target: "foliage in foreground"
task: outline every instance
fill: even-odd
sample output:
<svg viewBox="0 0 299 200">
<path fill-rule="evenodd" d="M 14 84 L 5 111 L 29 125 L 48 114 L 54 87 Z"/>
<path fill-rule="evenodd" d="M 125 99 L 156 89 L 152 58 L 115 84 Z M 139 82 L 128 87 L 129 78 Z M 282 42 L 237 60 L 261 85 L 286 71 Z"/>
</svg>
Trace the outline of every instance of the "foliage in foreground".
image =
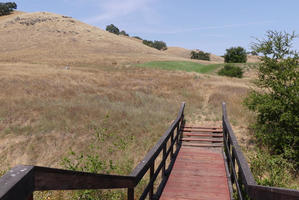
<svg viewBox="0 0 299 200">
<path fill-rule="evenodd" d="M 258 65 L 258 80 L 255 82 L 259 90 L 254 91 L 245 99 L 245 103 L 249 109 L 257 113 L 257 120 L 254 125 L 255 134 L 261 145 L 267 145 L 272 155 L 279 155 L 298 166 L 299 160 L 299 152 L 298 148 L 299 144 L 299 94 L 299 80 L 298 55 L 296 51 L 292 50 L 292 40 L 297 37 L 294 33 L 290 34 L 284 32 L 268 31 L 266 40 L 258 40 L 252 47 L 254 51 L 263 55 L 261 59 L 262 62 Z"/>
<path fill-rule="evenodd" d="M 226 63 L 246 63 L 247 61 L 247 54 L 246 50 L 242 47 L 232 47 L 228 49 L 226 49 L 226 54 L 224 55 L 224 59 Z"/>
<path fill-rule="evenodd" d="M 17 9 L 17 4 L 14 2 L 8 2 L 6 3 L 0 3 L 0 16 L 7 15 L 8 15 L 15 9 Z"/>
<path fill-rule="evenodd" d="M 226 64 L 222 69 L 218 71 L 218 75 L 225 76 L 233 77 L 242 78 L 243 76 L 243 71 L 241 67 L 232 65 L 230 64 Z"/>
<path fill-rule="evenodd" d="M 265 151 L 258 150 L 256 154 L 255 155 L 250 157 L 250 167 L 255 179 L 257 182 L 257 184 L 270 186 L 283 187 L 288 187 L 290 184 L 291 179 L 292 181 L 292 177 L 291 173 L 295 171 L 294 170 L 293 165 L 286 159 L 281 155 L 270 155 L 269 152 Z"/>
<path fill-rule="evenodd" d="M 129 137 L 123 138 L 115 134 L 110 132 L 106 129 L 97 127 L 93 127 L 95 131 L 94 142 L 90 145 L 88 150 L 80 153 L 77 153 L 71 150 L 68 156 L 63 159 L 61 164 L 65 168 L 70 170 L 79 171 L 89 172 L 93 173 L 112 174 L 110 173 L 119 174 L 128 174 L 132 169 L 133 160 L 129 160 L 121 166 L 114 161 L 106 157 L 99 155 L 99 148 L 104 146 L 108 139 L 112 139 L 114 141 L 113 146 L 110 146 L 107 150 L 111 153 L 118 151 L 122 152 L 126 149 L 130 139 Z M 82 190 L 73 192 L 73 197 L 76 199 L 87 200 L 120 199 L 124 199 L 124 192 L 117 190 Z M 109 117 L 107 114 L 107 120 Z"/>
<path fill-rule="evenodd" d="M 210 53 L 206 53 L 202 51 L 191 51 L 191 57 L 190 57 L 191 59 L 206 60 L 210 61 Z"/>
</svg>

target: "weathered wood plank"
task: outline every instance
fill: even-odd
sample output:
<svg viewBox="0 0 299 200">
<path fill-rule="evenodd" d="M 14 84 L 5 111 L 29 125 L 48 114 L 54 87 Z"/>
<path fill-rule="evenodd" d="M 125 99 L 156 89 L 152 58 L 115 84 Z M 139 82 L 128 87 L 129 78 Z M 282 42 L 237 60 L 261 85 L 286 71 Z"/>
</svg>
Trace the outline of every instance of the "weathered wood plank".
<svg viewBox="0 0 299 200">
<path fill-rule="evenodd" d="M 214 142 L 223 142 L 223 139 L 208 138 L 182 138 L 182 141 L 199 141 Z"/>
<path fill-rule="evenodd" d="M 126 176 L 99 174 L 90 173 L 74 171 L 58 169 L 42 167 L 35 167 L 34 171 L 35 177 L 35 191 L 50 190 L 63 190 L 86 189 L 101 189 L 124 188 L 131 188 L 135 186 L 135 177 Z"/>
<path fill-rule="evenodd" d="M 230 199 L 230 194 L 227 181 L 227 177 L 224 162 L 223 155 L 221 151 L 217 151 L 211 150 L 207 148 L 187 148 L 184 146 L 182 146 L 167 183 L 160 199 L 160 200 L 189 199 L 187 200 L 210 199 L 217 199 L 226 200 Z"/>
<path fill-rule="evenodd" d="M 34 190 L 34 167 L 32 166 L 28 166 L 20 165 L 15 167 L 8 171 L 5 175 L 0 178 L 0 200 L 28 199 L 31 195 Z"/>
<path fill-rule="evenodd" d="M 223 132 L 221 128 L 221 130 L 205 129 L 189 129 L 185 128 L 181 130 L 184 132 L 195 132 L 193 133 L 200 132 L 205 132 L 218 133 L 222 133 Z"/>
<path fill-rule="evenodd" d="M 210 137 L 223 137 L 223 134 L 219 134 L 209 133 L 201 133 L 187 132 L 188 133 L 184 133 L 183 136 L 195 136 Z"/>
</svg>

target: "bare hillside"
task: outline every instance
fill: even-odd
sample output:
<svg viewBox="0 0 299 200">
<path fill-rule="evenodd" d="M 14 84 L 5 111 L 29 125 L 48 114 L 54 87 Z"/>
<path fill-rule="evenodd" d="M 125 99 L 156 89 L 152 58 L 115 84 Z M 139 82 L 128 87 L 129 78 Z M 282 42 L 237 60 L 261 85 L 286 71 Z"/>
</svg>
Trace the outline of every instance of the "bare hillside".
<svg viewBox="0 0 299 200">
<path fill-rule="evenodd" d="M 121 63 L 135 63 L 154 60 L 169 60 L 180 59 L 144 45 L 138 41 L 125 37 L 118 36 L 81 22 L 72 18 L 55 14 L 43 12 L 31 13 L 24 13 L 18 12 L 11 15 L 0 18 L 0 41 L 1 45 L 0 52 L 0 62 L 20 62 L 62 64 L 87 63 L 95 63 L 109 65 L 115 65 Z"/>
</svg>

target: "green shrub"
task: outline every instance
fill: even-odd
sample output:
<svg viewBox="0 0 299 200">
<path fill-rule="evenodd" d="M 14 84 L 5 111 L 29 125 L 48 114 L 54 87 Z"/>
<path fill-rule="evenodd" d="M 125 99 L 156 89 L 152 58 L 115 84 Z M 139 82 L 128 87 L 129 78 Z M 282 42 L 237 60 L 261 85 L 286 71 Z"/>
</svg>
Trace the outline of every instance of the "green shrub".
<svg viewBox="0 0 299 200">
<path fill-rule="evenodd" d="M 240 67 L 228 64 L 227 64 L 219 71 L 218 72 L 219 75 L 233 77 L 242 78 L 243 76 L 243 71 Z"/>
<path fill-rule="evenodd" d="M 232 47 L 228 49 L 226 49 L 226 54 L 224 56 L 225 62 L 228 63 L 246 63 L 247 59 L 247 53 L 245 49 L 241 47 Z"/>
<path fill-rule="evenodd" d="M 6 3 L 0 3 L 0 16 L 7 15 L 11 13 L 14 9 L 17 9 L 17 4 L 14 2 L 8 2 Z"/>
<path fill-rule="evenodd" d="M 255 83 L 259 89 L 251 92 L 249 96 L 245 100 L 245 105 L 251 110 L 257 113 L 257 119 L 254 125 L 255 134 L 261 145 L 267 145 L 273 155 L 282 155 L 290 161 L 299 164 L 299 114 L 299 72 L 298 61 L 299 57 L 296 51 L 292 50 L 292 40 L 297 37 L 294 33 L 290 34 L 284 32 L 268 31 L 267 34 L 267 39 L 260 41 L 260 40 L 252 46 L 254 51 L 263 55 L 261 58 L 261 62 L 258 66 L 258 79 Z"/>
<path fill-rule="evenodd" d="M 256 180 L 258 184 L 263 185 L 270 186 L 283 187 L 287 187 L 292 178 L 291 172 L 294 171 L 293 165 L 286 159 L 282 157 L 284 156 L 278 155 L 271 155 L 266 151 L 264 151 L 258 150 L 256 154 L 255 155 L 250 157 L 250 167 L 255 179 Z"/>
<path fill-rule="evenodd" d="M 118 34 L 120 35 L 129 36 L 129 34 L 128 34 L 123 30 Z"/>
<path fill-rule="evenodd" d="M 143 40 L 143 44 L 144 44 L 153 48 L 155 48 L 159 50 L 166 50 L 167 48 L 167 46 L 165 42 L 161 41 L 156 41 L 158 40 L 153 41 L 147 40 Z"/>
<path fill-rule="evenodd" d="M 209 62 L 210 58 L 210 53 L 206 53 L 202 51 L 191 51 L 191 59 L 206 60 L 208 60 Z"/>
<path fill-rule="evenodd" d="M 113 24 L 108 25 L 106 27 L 106 31 L 107 31 L 114 34 L 119 35 L 120 33 L 119 29 Z"/>
</svg>

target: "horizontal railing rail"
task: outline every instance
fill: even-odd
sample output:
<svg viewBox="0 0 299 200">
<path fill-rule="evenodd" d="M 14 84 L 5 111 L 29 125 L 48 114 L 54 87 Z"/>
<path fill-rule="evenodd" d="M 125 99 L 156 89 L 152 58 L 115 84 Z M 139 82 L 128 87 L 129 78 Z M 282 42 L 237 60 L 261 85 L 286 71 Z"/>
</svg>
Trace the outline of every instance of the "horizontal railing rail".
<svg viewBox="0 0 299 200">
<path fill-rule="evenodd" d="M 224 150 L 227 158 L 227 162 L 231 179 L 232 184 L 233 184 L 239 200 L 247 199 L 245 198 L 249 197 L 250 199 L 259 200 L 299 200 L 299 191 L 297 190 L 282 188 L 257 185 L 251 172 L 247 162 L 243 154 L 227 117 L 226 104 L 222 102 L 222 112 L 224 140 Z"/>
<path fill-rule="evenodd" d="M 33 199 L 33 191 L 60 190 L 97 189 L 106 189 L 127 188 L 128 194 L 128 200 L 135 200 L 134 189 L 149 170 L 150 173 L 149 182 L 139 199 L 144 199 L 148 196 L 151 199 L 159 199 L 174 163 L 180 148 L 181 127 L 184 125 L 184 113 L 185 103 L 182 103 L 177 117 L 168 129 L 153 148 L 149 151 L 145 157 L 136 167 L 129 176 L 112 175 L 104 174 L 99 174 L 67 170 L 43 167 L 35 166 L 30 166 L 20 165 L 13 168 L 0 178 L 0 200 L 10 200 L 14 199 L 23 200 L 29 200 Z M 161 180 L 156 189 L 155 190 L 154 184 L 158 176 L 161 172 Z M 157 162 L 158 166 L 155 170 L 155 163 L 160 154 L 162 159 Z M 170 161 L 167 165 L 167 162 L 168 157 Z"/>
</svg>

